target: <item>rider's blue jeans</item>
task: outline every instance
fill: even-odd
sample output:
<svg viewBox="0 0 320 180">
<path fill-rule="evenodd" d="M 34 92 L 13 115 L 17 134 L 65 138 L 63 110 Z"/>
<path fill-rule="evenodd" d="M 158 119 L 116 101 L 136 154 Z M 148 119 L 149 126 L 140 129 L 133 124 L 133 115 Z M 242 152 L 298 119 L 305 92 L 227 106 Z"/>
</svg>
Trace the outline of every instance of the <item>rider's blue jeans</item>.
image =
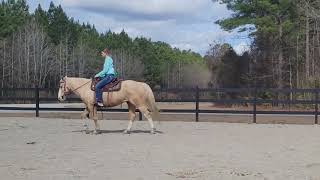
<svg viewBox="0 0 320 180">
<path fill-rule="evenodd" d="M 110 83 L 114 78 L 114 75 L 106 75 L 105 77 L 96 84 L 96 91 L 95 89 L 96 97 L 96 102 L 102 102 L 102 88 L 106 85 Z"/>
</svg>

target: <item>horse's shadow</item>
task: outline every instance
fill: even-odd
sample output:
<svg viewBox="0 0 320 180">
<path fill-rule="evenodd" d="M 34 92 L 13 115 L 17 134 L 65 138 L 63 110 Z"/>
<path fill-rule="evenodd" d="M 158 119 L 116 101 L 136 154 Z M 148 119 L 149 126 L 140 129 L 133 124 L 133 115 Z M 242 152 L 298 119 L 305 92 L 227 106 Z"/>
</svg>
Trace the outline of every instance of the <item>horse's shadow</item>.
<svg viewBox="0 0 320 180">
<path fill-rule="evenodd" d="M 99 134 L 124 134 L 124 129 L 122 130 L 99 130 Z M 130 134 L 150 134 L 150 130 L 132 130 L 131 129 Z M 73 132 L 89 133 L 93 133 L 93 130 L 88 130 L 90 131 L 86 132 L 86 130 L 74 130 L 76 131 L 71 131 Z M 164 134 L 164 132 L 157 130 L 154 132 L 157 134 Z"/>
</svg>

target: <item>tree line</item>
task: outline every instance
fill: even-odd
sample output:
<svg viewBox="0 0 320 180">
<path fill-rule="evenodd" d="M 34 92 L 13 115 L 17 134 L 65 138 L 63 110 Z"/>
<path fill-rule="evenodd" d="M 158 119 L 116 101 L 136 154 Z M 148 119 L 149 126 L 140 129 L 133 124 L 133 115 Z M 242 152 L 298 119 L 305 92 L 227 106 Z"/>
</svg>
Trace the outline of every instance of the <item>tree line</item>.
<svg viewBox="0 0 320 180">
<path fill-rule="evenodd" d="M 101 69 L 103 61 L 98 53 L 105 47 L 111 49 L 117 72 L 121 78 L 148 82 L 152 87 L 173 88 L 193 87 L 197 85 L 201 87 L 253 87 L 251 86 L 282 88 L 310 88 L 319 87 L 320 81 L 320 12 L 320 1 L 315 0 L 212 0 L 226 5 L 233 13 L 232 17 L 216 21 L 225 31 L 250 31 L 250 37 L 253 41 L 248 50 L 239 56 L 230 45 L 225 43 L 212 43 L 204 57 L 190 50 L 182 50 L 175 48 L 164 42 L 154 42 L 150 38 L 140 37 L 132 38 L 124 31 L 117 33 L 107 30 L 102 33 L 97 31 L 94 25 L 87 23 L 82 23 L 67 16 L 62 7 L 51 3 L 47 12 L 39 5 L 34 12 L 30 13 L 25 0 L 9 0 L 0 2 L 0 75 L 1 87 L 32 87 L 36 85 L 43 87 L 57 87 L 60 78 L 66 75 L 89 78 Z"/>
<path fill-rule="evenodd" d="M 66 75 L 70 76 L 90 78 L 102 68 L 103 60 L 100 56 L 100 51 L 105 48 L 109 48 L 115 63 L 116 70 L 119 77 L 126 79 L 131 79 L 141 81 L 145 81 L 153 87 L 171 88 L 184 87 L 191 87 L 196 83 L 203 86 L 207 86 L 207 80 L 201 76 L 208 77 L 207 68 L 205 63 L 201 55 L 190 50 L 181 50 L 177 48 L 173 48 L 168 44 L 164 42 L 154 42 L 149 38 L 141 37 L 131 38 L 124 30 L 120 33 L 116 33 L 109 30 L 103 33 L 99 33 L 93 24 L 85 23 L 81 23 L 67 16 L 62 7 L 51 2 L 48 10 L 46 12 L 39 4 L 34 13 L 29 13 L 29 8 L 25 0 L 8 0 L 1 2 L 0 9 L 0 75 L 1 87 L 32 87 L 36 86 L 43 87 L 57 87 L 60 78 Z"/>
<path fill-rule="evenodd" d="M 212 0 L 226 5 L 233 13 L 231 17 L 225 19 L 221 19 L 216 22 L 224 29 L 228 31 L 236 30 L 239 31 L 250 31 L 250 37 L 253 41 L 248 52 L 244 53 L 242 59 L 247 62 L 241 62 L 242 65 L 248 63 L 246 67 L 248 71 L 233 85 L 241 84 L 244 86 L 251 86 L 256 85 L 262 87 L 291 88 L 312 88 L 319 87 L 320 81 L 320 1 L 318 0 Z M 235 71 L 242 72 L 243 66 L 239 65 Z M 218 59 L 209 54 L 210 59 Z M 210 52 L 215 51 L 211 49 Z"/>
</svg>

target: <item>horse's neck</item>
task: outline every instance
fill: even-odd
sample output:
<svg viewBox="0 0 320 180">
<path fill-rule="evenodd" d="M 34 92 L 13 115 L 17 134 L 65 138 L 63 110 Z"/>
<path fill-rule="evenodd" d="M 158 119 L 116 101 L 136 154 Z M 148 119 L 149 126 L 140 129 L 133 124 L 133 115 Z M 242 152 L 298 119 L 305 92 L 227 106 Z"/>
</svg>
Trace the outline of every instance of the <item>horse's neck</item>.
<svg viewBox="0 0 320 180">
<path fill-rule="evenodd" d="M 86 87 L 90 85 L 89 81 L 90 81 L 89 79 L 81 78 L 69 78 L 69 87 L 73 93 L 81 97 L 82 96 L 85 94 Z"/>
</svg>

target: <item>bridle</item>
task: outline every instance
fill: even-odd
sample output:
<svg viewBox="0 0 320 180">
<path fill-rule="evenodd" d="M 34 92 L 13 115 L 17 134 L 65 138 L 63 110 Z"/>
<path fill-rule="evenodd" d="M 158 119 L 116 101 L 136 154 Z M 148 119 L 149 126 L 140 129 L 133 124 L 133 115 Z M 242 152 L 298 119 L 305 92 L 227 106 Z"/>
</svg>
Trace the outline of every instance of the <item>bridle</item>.
<svg viewBox="0 0 320 180">
<path fill-rule="evenodd" d="M 82 85 L 73 90 L 72 90 L 69 88 L 67 88 L 67 84 L 65 79 L 61 79 L 63 80 L 60 80 L 60 85 L 63 84 L 64 84 L 64 88 L 63 86 L 64 90 L 64 95 L 69 95 L 75 92 L 79 89 L 86 85 L 86 84 L 90 83 L 90 80 Z"/>
</svg>

